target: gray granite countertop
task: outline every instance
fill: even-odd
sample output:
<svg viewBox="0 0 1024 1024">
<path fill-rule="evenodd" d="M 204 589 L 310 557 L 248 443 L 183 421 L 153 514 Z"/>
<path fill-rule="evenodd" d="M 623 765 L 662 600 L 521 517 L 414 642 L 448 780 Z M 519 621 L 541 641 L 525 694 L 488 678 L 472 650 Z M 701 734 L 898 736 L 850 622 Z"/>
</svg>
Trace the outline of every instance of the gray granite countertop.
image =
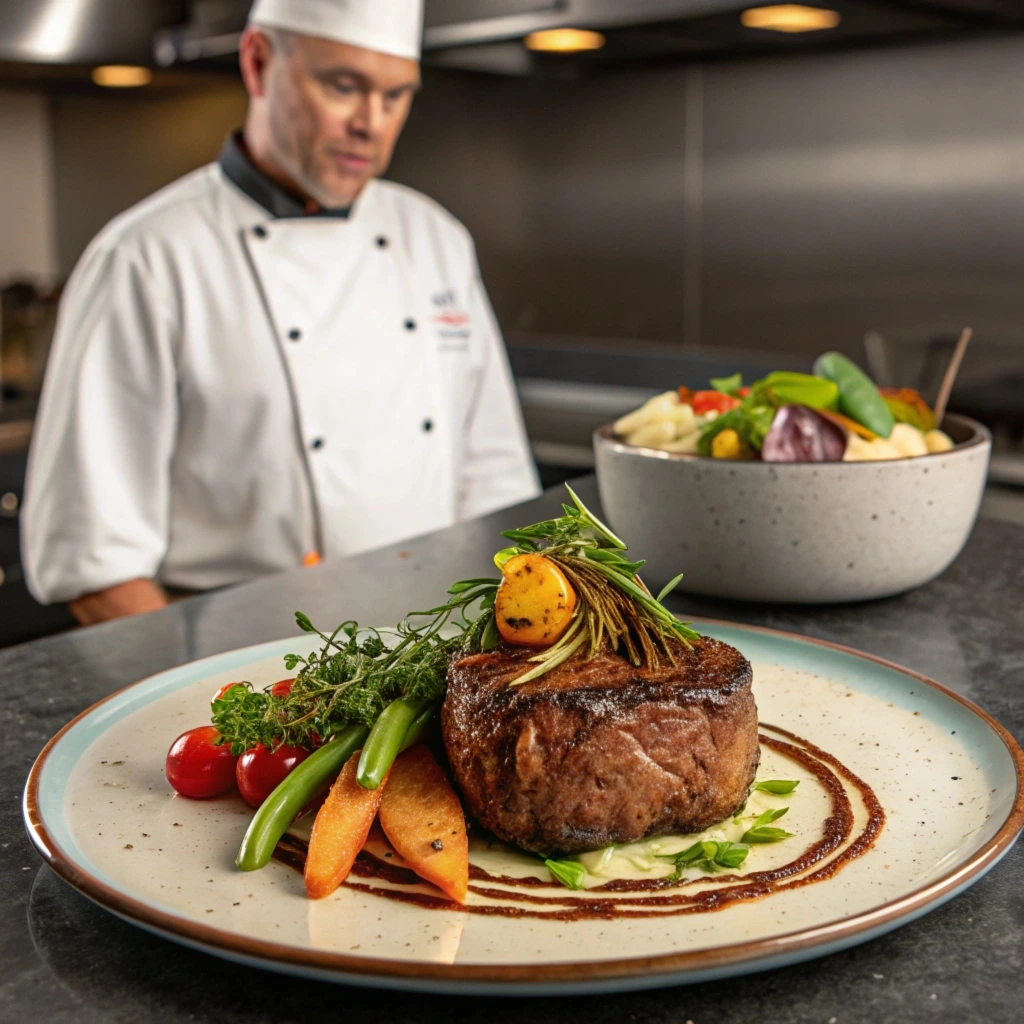
<svg viewBox="0 0 1024 1024">
<path fill-rule="evenodd" d="M 700 1024 L 906 1022 L 1018 1022 L 1024 995 L 1024 844 L 1018 844 L 998 866 L 969 890 L 923 918 L 870 943 L 804 965 L 715 983 L 616 996 L 499 1000 L 402 994 L 313 983 L 235 965 L 147 934 L 91 904 L 42 865 L 23 831 L 20 800 L 28 768 L 48 738 L 72 717 L 105 695 L 149 674 L 204 656 L 290 634 L 296 607 L 325 622 L 358 615 L 365 622 L 388 622 L 436 597 L 451 579 L 487 573 L 499 530 L 549 516 L 556 497 L 548 497 L 427 538 L 184 601 L 156 614 L 83 630 L 0 652 L 4 730 L 0 761 L 0 1021 L 74 1022 L 313 1022 L 345 1020 L 403 1022 L 566 1021 Z M 775 627 L 848 644 L 929 674 L 986 708 L 1019 739 L 1024 732 L 1024 528 L 982 519 L 962 556 L 939 580 L 903 597 L 863 605 L 816 608 L 761 607 L 676 597 L 669 601 L 677 612 Z M 582 481 L 581 497 L 597 504 L 593 481 Z"/>
</svg>

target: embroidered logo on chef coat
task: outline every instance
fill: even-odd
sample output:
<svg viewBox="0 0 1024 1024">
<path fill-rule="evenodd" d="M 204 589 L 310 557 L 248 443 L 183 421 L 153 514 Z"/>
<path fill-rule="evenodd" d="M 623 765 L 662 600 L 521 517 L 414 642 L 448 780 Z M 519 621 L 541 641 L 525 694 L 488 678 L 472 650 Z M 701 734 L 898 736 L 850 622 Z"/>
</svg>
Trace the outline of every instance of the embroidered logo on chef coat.
<svg viewBox="0 0 1024 1024">
<path fill-rule="evenodd" d="M 457 342 L 453 344 L 442 344 L 441 351 L 453 350 L 458 351 L 466 350 L 466 345 L 456 343 L 470 338 L 469 316 L 460 308 L 455 292 L 450 289 L 431 296 L 434 305 L 438 311 L 429 319 L 444 342 Z"/>
</svg>

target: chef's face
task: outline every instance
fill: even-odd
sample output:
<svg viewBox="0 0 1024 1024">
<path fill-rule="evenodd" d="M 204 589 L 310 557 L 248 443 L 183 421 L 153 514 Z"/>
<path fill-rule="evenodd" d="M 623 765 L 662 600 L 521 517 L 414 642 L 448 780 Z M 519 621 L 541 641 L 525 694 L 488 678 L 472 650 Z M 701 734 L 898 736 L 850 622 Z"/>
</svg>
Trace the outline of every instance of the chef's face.
<svg viewBox="0 0 1024 1024">
<path fill-rule="evenodd" d="M 368 181 L 384 173 L 420 82 L 418 62 L 324 39 L 294 34 L 248 30 L 242 49 L 243 72 L 271 159 L 292 182 L 324 208 L 350 205 Z"/>
</svg>

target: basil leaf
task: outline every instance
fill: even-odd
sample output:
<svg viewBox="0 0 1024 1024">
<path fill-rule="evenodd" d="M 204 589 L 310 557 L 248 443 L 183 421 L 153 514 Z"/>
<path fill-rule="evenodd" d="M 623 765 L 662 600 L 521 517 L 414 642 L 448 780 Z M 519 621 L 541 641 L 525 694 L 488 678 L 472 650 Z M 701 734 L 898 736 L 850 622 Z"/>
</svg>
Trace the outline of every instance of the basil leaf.
<svg viewBox="0 0 1024 1024">
<path fill-rule="evenodd" d="M 581 863 L 574 861 L 545 859 L 545 865 L 556 880 L 566 887 L 573 890 L 583 890 L 586 871 Z"/>
<path fill-rule="evenodd" d="M 799 785 L 799 781 L 779 780 L 765 780 L 757 783 L 753 790 L 765 792 L 775 795 L 787 795 L 792 792 Z"/>
</svg>

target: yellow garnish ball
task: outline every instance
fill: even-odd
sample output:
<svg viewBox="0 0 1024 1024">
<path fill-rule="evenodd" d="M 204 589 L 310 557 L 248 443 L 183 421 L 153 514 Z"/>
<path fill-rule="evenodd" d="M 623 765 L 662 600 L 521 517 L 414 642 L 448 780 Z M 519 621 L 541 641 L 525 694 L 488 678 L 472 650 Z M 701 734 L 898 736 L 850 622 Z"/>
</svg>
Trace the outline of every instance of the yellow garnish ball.
<svg viewBox="0 0 1024 1024">
<path fill-rule="evenodd" d="M 545 647 L 556 643 L 570 626 L 577 603 L 577 595 L 560 567 L 552 560 L 540 554 L 526 553 L 511 558 L 502 567 L 503 578 L 496 595 L 495 613 L 498 630 L 503 639 L 511 644 L 534 647 Z"/>
</svg>

